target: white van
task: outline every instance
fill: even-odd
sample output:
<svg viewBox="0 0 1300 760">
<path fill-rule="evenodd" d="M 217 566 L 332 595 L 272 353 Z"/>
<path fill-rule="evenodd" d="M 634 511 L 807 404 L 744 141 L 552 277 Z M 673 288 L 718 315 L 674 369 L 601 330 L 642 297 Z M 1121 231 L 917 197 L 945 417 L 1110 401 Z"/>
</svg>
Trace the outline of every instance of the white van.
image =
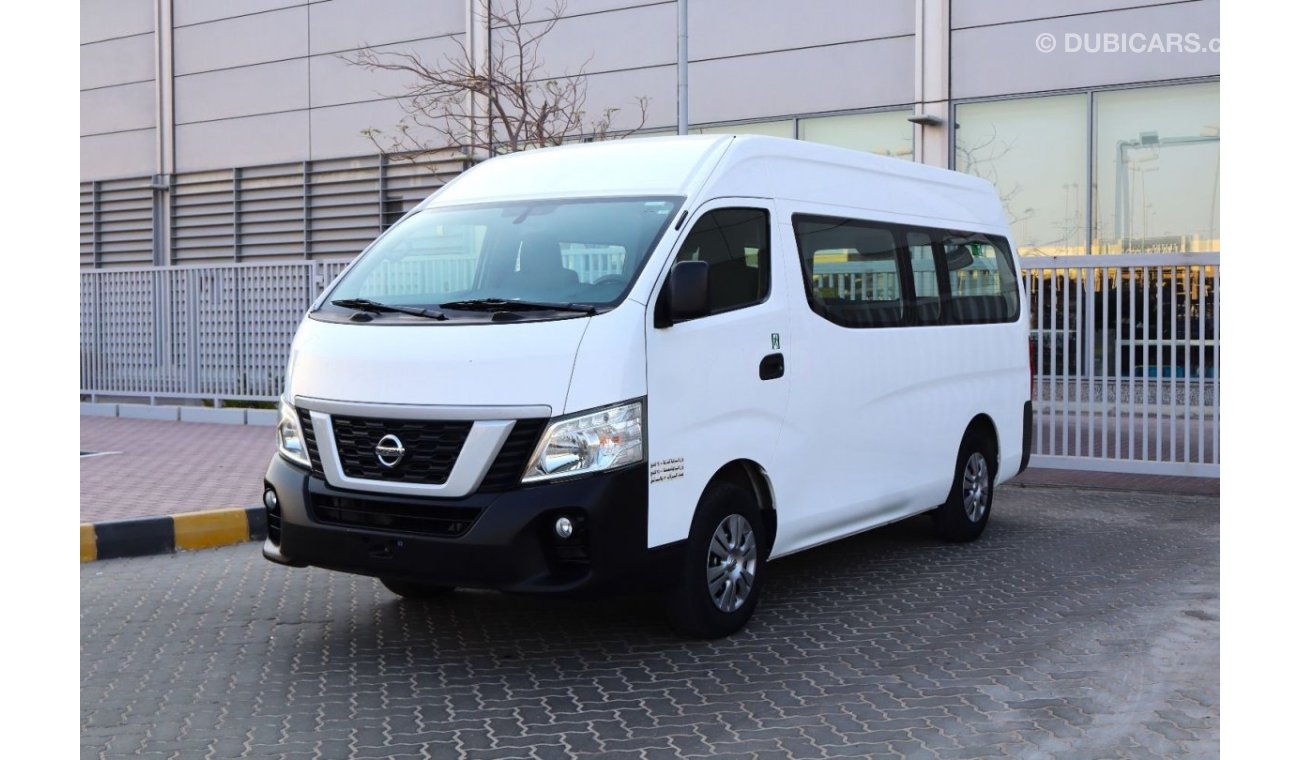
<svg viewBox="0 0 1300 760">
<path fill-rule="evenodd" d="M 527 593 L 662 588 L 672 623 L 685 634 L 713 638 L 738 630 L 756 609 L 766 561 L 928 511 L 943 538 L 964 542 L 979 537 L 989 518 L 993 488 L 1027 466 L 1031 416 L 1027 310 L 1000 200 L 989 182 L 959 173 L 793 140 L 741 135 L 640 139 L 537 150 L 491 159 L 450 182 L 377 239 L 314 303 L 292 343 L 275 456 L 265 478 L 269 560 L 375 576 L 399 596 L 422 597 L 470 586 Z"/>
</svg>

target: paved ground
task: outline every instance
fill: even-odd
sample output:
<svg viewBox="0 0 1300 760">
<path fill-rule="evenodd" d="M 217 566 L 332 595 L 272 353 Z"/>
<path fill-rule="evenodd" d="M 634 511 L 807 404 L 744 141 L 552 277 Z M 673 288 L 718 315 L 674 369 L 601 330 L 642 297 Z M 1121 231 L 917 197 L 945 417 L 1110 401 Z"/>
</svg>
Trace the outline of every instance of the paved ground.
<svg viewBox="0 0 1300 760">
<path fill-rule="evenodd" d="M 153 421 L 85 416 L 81 418 L 81 451 L 118 453 L 81 458 L 81 522 L 87 522 L 256 505 L 260 502 L 262 476 L 275 449 L 272 427 Z M 1218 495 L 1218 479 L 1109 474 L 1032 468 L 1017 479 L 1024 484 L 1111 488 L 1172 493 Z"/>
<path fill-rule="evenodd" d="M 82 566 L 82 738 L 84 758 L 603 757 L 1218 757 L 1218 499 L 1056 488 L 1004 488 L 984 539 L 961 547 L 934 542 L 923 517 L 773 563 L 765 599 L 749 629 L 721 642 L 684 642 L 673 637 L 647 599 L 580 601 L 465 593 L 428 605 L 398 601 L 370 579 L 271 565 L 250 544 L 190 554 L 91 563 Z"/>
<path fill-rule="evenodd" d="M 80 451 L 117 453 L 81 458 L 81 522 L 163 515 L 204 510 L 252 506 L 260 503 L 262 475 L 275 451 L 274 428 L 257 426 L 170 422 L 85 416 L 81 418 Z"/>
</svg>

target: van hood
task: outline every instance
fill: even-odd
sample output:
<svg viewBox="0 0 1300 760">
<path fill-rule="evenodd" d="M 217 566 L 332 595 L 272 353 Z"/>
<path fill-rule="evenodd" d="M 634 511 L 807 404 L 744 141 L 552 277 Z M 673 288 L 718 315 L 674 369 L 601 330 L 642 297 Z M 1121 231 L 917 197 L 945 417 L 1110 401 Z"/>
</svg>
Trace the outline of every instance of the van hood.
<svg viewBox="0 0 1300 760">
<path fill-rule="evenodd" d="M 303 320 L 294 340 L 286 380 L 287 398 L 304 397 L 362 403 L 474 406 L 549 406 L 555 415 L 564 408 L 576 356 L 590 317 L 579 317 L 549 321 L 475 325 L 423 324 L 415 325 L 337 324 L 307 318 Z"/>
</svg>

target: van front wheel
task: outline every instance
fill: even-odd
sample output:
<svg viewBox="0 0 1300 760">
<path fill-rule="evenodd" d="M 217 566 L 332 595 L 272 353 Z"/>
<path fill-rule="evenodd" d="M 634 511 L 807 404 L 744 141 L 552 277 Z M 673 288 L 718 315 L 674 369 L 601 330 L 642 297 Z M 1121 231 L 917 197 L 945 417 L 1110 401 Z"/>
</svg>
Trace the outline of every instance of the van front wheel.
<svg viewBox="0 0 1300 760">
<path fill-rule="evenodd" d="M 756 608 L 762 584 L 766 554 L 764 527 L 753 494 L 730 484 L 718 484 L 709 488 L 702 499 L 692 525 L 678 582 L 668 595 L 667 612 L 674 629 L 686 636 L 709 639 L 727 636 L 743 627 Z"/>
<path fill-rule="evenodd" d="M 968 435 L 960 450 L 955 469 L 954 480 L 947 501 L 933 513 L 938 535 L 945 540 L 957 542 L 968 542 L 977 539 L 985 529 L 991 511 L 993 496 L 993 464 L 995 455 L 991 446 L 983 436 Z"/>
</svg>

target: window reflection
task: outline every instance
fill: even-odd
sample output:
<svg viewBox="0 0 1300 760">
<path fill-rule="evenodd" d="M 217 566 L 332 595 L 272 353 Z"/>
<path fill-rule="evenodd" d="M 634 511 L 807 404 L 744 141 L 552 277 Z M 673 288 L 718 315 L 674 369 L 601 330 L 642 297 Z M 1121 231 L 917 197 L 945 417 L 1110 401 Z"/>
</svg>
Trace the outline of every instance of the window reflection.
<svg viewBox="0 0 1300 760">
<path fill-rule="evenodd" d="M 961 104 L 956 107 L 955 168 L 993 181 L 1002 201 L 1022 256 L 1081 254 L 1090 248 L 1092 253 L 1219 251 L 1219 86 L 1217 82 Z M 1087 162 L 1092 165 L 1093 205 L 1090 220 L 1087 205 Z M 1093 145 L 1087 145 L 1088 98 L 1093 97 Z"/>
<path fill-rule="evenodd" d="M 799 119 L 799 139 L 909 160 L 913 159 L 913 125 L 908 120 L 911 110 L 805 118 Z"/>
<path fill-rule="evenodd" d="M 1096 189 L 1094 252 L 1101 253 L 1218 251 L 1219 231 L 1219 130 L 1218 83 L 1100 92 L 1094 96 L 1094 158 Z"/>
<path fill-rule="evenodd" d="M 1021 256 L 1084 254 L 1086 228 L 1087 94 L 958 105 L 956 115 L 955 163 L 957 170 L 985 178 L 996 185 Z"/>
</svg>

